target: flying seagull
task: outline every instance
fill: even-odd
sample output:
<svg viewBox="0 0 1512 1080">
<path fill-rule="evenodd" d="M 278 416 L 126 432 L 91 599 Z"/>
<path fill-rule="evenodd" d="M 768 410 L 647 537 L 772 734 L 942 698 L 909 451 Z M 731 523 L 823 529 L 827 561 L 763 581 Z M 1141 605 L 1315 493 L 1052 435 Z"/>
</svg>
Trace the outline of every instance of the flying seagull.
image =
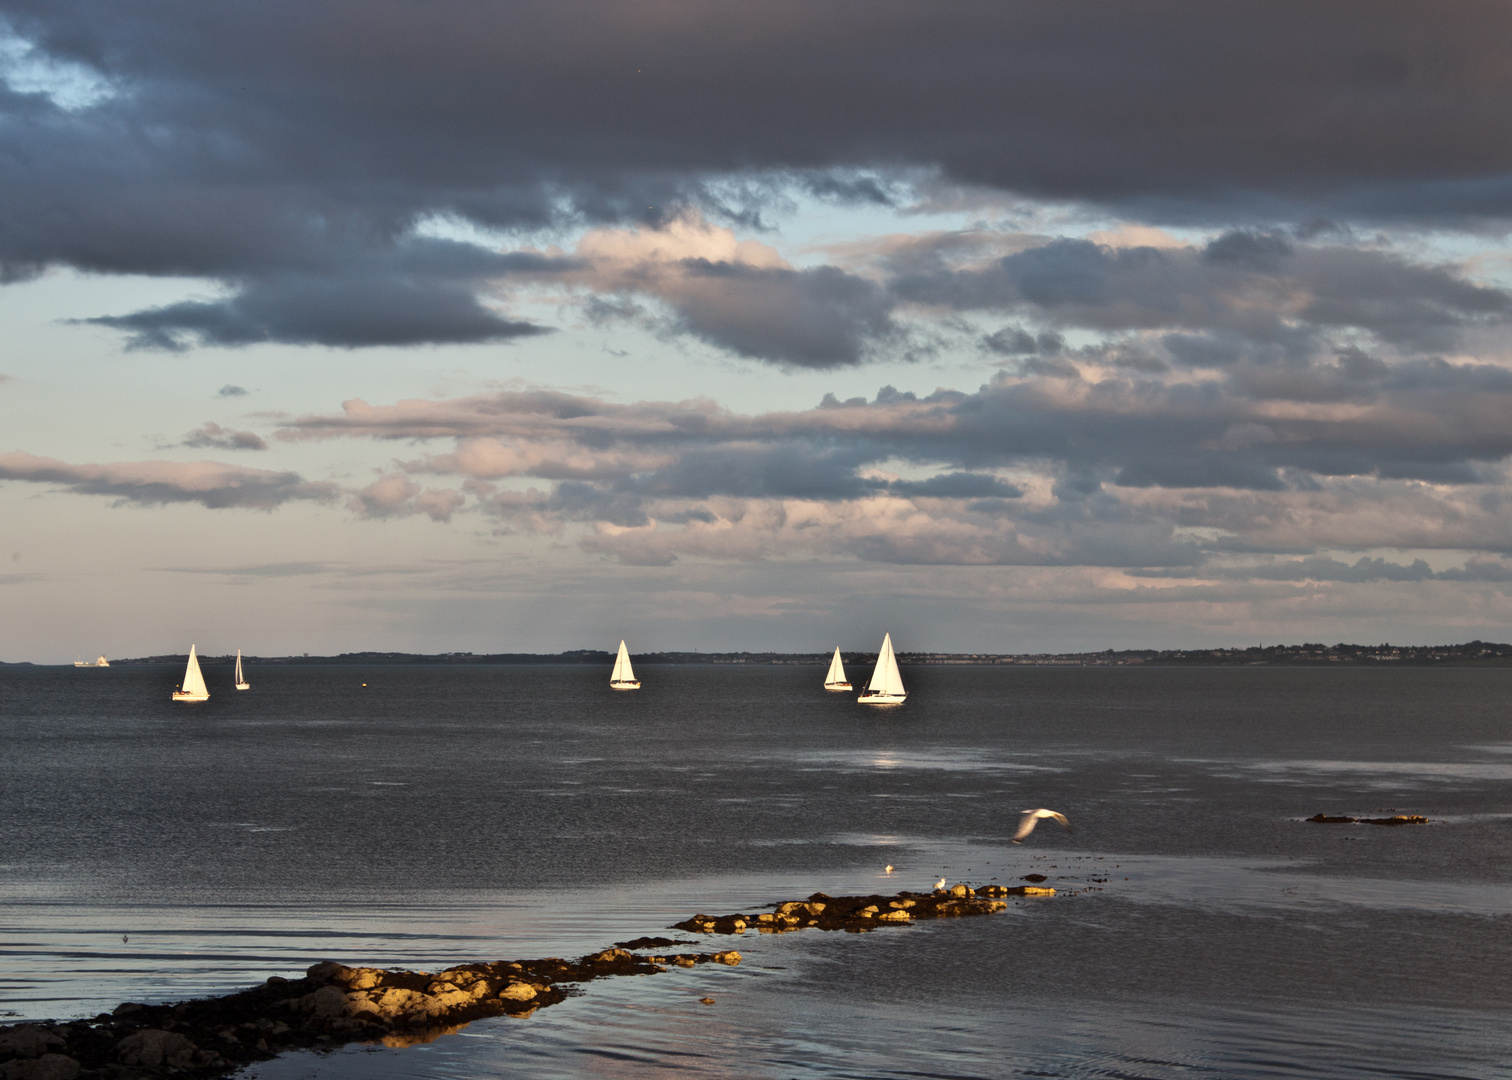
<svg viewBox="0 0 1512 1080">
<path fill-rule="evenodd" d="M 1062 814 L 1051 810 L 1041 808 L 1023 810 L 1018 830 L 1011 841 L 1017 845 L 1033 831 L 1039 818 L 1054 819 L 1071 832 L 1071 827 L 1066 817 Z"/>
</svg>

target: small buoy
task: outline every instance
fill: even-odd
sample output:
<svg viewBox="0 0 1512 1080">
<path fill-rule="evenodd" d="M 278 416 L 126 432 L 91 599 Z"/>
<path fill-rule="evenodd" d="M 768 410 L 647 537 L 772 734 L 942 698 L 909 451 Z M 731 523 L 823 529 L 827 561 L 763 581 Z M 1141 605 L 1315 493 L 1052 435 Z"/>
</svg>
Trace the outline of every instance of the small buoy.
<svg viewBox="0 0 1512 1080">
<path fill-rule="evenodd" d="M 365 683 L 363 683 L 362 686 L 365 687 L 368 685 Z"/>
</svg>

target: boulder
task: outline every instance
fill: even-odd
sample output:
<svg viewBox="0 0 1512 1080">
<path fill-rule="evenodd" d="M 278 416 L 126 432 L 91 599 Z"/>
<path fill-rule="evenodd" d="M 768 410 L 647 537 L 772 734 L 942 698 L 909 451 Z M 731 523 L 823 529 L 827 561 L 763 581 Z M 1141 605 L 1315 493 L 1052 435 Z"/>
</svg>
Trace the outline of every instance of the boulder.
<svg viewBox="0 0 1512 1080">
<path fill-rule="evenodd" d="M 306 972 L 306 977 L 312 981 L 319 983 L 338 981 L 344 982 L 355 973 L 354 969 L 333 961 L 323 961 L 310 966 Z"/>
<path fill-rule="evenodd" d="M 295 1005 L 296 1009 L 305 1014 L 321 1017 L 334 1017 L 346 1015 L 348 1010 L 348 995 L 339 986 L 327 985 L 296 1000 Z"/>
<path fill-rule="evenodd" d="M 48 1052 L 51 1048 L 64 1046 L 64 1040 L 55 1033 L 40 1025 L 32 1024 L 24 1024 L 0 1029 L 0 1055 L 6 1054 L 30 1058 L 38 1057 Z"/>
<path fill-rule="evenodd" d="M 374 999 L 375 995 L 364 991 L 354 991 L 345 995 L 344 1015 L 351 1017 L 361 1017 L 368 1015 L 377 1017 L 381 1015 L 381 1011 L 377 1003 Z"/>
<path fill-rule="evenodd" d="M 535 986 L 524 982 L 512 982 L 499 991 L 498 998 L 515 1001 L 528 1001 L 534 999 L 538 992 Z"/>
<path fill-rule="evenodd" d="M 878 921 L 901 922 L 906 922 L 911 921 L 912 917 L 910 913 L 906 910 L 897 909 L 877 914 Z"/>
<path fill-rule="evenodd" d="M 960 898 L 972 895 L 972 890 L 963 883 L 959 883 L 948 889 L 950 896 Z"/>
<path fill-rule="evenodd" d="M 62 1054 L 45 1053 L 37 1057 L 13 1060 L 0 1066 L 0 1080 L 74 1080 L 82 1071 L 78 1061 Z"/>
<path fill-rule="evenodd" d="M 742 956 L 738 951 L 728 950 L 713 954 L 712 960 L 717 963 L 729 966 L 736 966 L 741 962 Z"/>
<path fill-rule="evenodd" d="M 416 991 L 400 988 L 388 988 L 373 1003 L 380 1017 L 390 1020 L 406 1014 L 416 1007 L 427 996 Z"/>
<path fill-rule="evenodd" d="M 348 969 L 345 977 L 333 980 L 343 985 L 349 990 L 356 991 L 372 989 L 380 985 L 384 974 L 380 969 L 365 967 L 364 968 Z"/>
<path fill-rule="evenodd" d="M 474 1000 L 470 993 L 460 990 L 453 990 L 430 995 L 420 995 L 421 1000 L 414 1002 L 405 1014 L 405 1019 L 411 1023 L 426 1021 L 444 1017 L 454 1011 L 473 1004 Z"/>
<path fill-rule="evenodd" d="M 155 1029 L 144 1029 L 124 1038 L 116 1046 L 116 1055 L 121 1064 L 153 1067 L 165 1064 L 181 1068 L 194 1065 L 198 1047 L 182 1034 Z"/>
</svg>

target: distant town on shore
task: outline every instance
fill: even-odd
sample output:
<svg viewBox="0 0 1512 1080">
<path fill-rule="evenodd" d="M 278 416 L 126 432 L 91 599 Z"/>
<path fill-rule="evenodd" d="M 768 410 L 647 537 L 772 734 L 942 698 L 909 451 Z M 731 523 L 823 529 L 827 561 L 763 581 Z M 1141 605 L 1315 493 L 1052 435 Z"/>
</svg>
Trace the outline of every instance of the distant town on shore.
<svg viewBox="0 0 1512 1080">
<path fill-rule="evenodd" d="M 1433 646 L 1326 644 L 1314 643 L 1209 649 L 1135 649 L 1074 653 L 1033 653 L 897 652 L 901 665 L 1026 666 L 1298 666 L 1399 664 L 1421 666 L 1512 665 L 1512 644 L 1473 641 L 1463 644 Z M 602 650 L 573 650 L 554 654 L 516 653 L 487 654 L 466 652 L 431 654 L 366 651 L 327 656 L 245 656 L 246 661 L 260 664 L 331 664 L 354 665 L 461 664 L 490 665 L 562 664 L 608 666 L 614 662 L 614 652 Z M 636 665 L 675 664 L 822 665 L 829 660 L 830 653 L 664 651 L 632 654 Z M 112 660 L 112 665 L 182 663 L 183 654 Z M 842 652 L 847 663 L 874 663 L 875 652 Z M 231 654 L 224 657 L 202 656 L 204 662 L 232 662 Z"/>
</svg>

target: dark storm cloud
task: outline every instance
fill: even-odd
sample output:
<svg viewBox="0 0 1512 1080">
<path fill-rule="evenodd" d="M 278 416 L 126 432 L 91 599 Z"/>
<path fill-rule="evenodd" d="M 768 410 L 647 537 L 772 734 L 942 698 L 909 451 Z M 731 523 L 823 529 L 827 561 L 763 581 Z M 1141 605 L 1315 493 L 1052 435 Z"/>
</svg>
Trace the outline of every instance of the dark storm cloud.
<svg viewBox="0 0 1512 1080">
<path fill-rule="evenodd" d="M 1229 232 L 1202 248 L 1109 247 L 1084 240 L 1057 240 L 1010 254 L 984 267 L 959 269 L 940 264 L 924 271 L 906 268 L 890 285 L 901 300 L 959 310 L 1018 310 L 1063 327 L 1115 332 L 1168 329 L 1200 332 L 1203 336 L 1170 339 L 1172 355 L 1206 366 L 1245 355 L 1307 355 L 1320 335 L 1343 330 L 1363 330 L 1384 343 L 1409 349 L 1452 348 L 1465 328 L 1486 323 L 1501 324 L 1512 311 L 1512 298 L 1504 290 L 1475 285 L 1453 267 L 1415 264 L 1390 251 L 1335 244 L 1294 245 L 1269 234 Z M 1053 342 L 1007 327 L 987 340 L 988 347 L 1011 356 L 1044 353 Z"/>
<path fill-rule="evenodd" d="M 798 271 L 692 259 L 682 262 L 682 282 L 674 302 L 685 330 L 739 355 L 803 367 L 829 367 L 858 362 L 871 344 L 896 332 L 890 317 L 891 304 L 877 284 L 828 266 Z"/>
<path fill-rule="evenodd" d="M 1148 220 L 1504 223 L 1512 209 L 1512 85 L 1503 75 L 1512 11 L 1501 3 L 1261 3 L 961 2 L 943 6 L 880 0 L 866 6 L 793 0 L 734 5 L 709 0 L 399 3 L 146 0 L 6 0 L 5 18 L 41 54 L 92 81 L 89 94 L 0 89 L 0 275 L 11 281 L 59 263 L 99 272 L 205 276 L 227 284 L 231 299 L 110 317 L 141 345 L 270 340 L 344 345 L 505 339 L 527 329 L 472 300 L 491 271 L 396 265 L 394 257 L 419 222 L 439 215 L 506 230 L 589 222 L 666 224 L 693 207 L 753 226 L 788 191 L 884 206 L 908 201 L 908 178 L 1101 205 Z M 784 340 L 714 310 L 682 312 L 688 331 L 738 353 L 793 364 L 850 362 L 888 328 L 886 304 L 844 278 L 749 276 L 730 287 L 794 299 L 803 315 Z M 975 284 L 988 294 L 1007 285 L 1030 305 L 1088 312 L 1095 325 L 1172 325 L 1167 296 L 1129 292 L 1125 276 L 1174 272 L 1146 253 L 1101 260 L 1084 249 L 1050 248 Z M 1360 305 L 1353 286 L 1319 297 L 1308 318 L 1319 325 L 1366 325 L 1387 339 L 1425 344 L 1424 328 L 1483 308 L 1484 296 L 1403 270 L 1393 288 L 1411 295 L 1404 307 Z M 1273 236 L 1237 235 L 1207 252 L 1207 267 L 1252 275 L 1299 257 Z M 300 308 L 290 282 L 304 281 L 333 306 L 329 317 Z M 956 278 L 946 303 L 962 304 L 971 281 Z M 1104 303 L 1122 294 L 1123 315 Z"/>
<path fill-rule="evenodd" d="M 101 316 L 82 321 L 128 331 L 128 348 L 181 350 L 193 343 L 232 346 L 269 342 L 350 347 L 501 340 L 548 332 L 543 327 L 502 317 L 479 302 L 475 291 L 492 277 L 525 271 L 536 273 L 573 264 L 529 255 L 492 255 L 470 245 L 437 241 L 409 241 L 389 259 L 362 266 L 334 267 L 315 272 L 272 272 L 245 281 L 234 295 L 218 300 L 186 301 L 118 316 Z"/>
</svg>

